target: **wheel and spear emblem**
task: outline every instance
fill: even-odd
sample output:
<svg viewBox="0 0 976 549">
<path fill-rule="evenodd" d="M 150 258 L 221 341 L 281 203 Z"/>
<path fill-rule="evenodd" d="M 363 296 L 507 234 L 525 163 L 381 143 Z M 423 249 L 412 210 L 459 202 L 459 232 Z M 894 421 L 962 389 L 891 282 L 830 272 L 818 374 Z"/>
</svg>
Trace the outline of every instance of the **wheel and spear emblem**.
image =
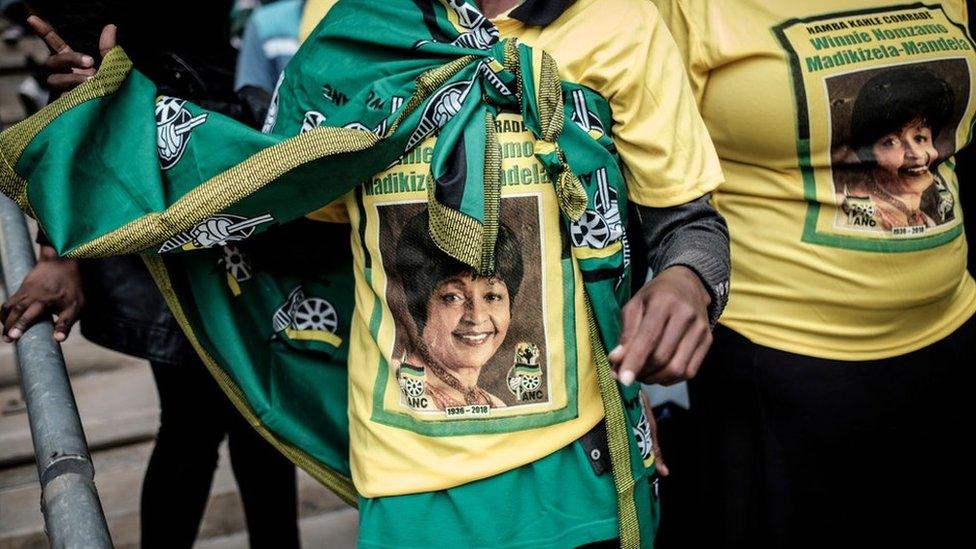
<svg viewBox="0 0 976 549">
<path fill-rule="evenodd" d="M 195 116 L 185 107 L 186 101 L 178 98 L 163 96 L 157 101 L 155 108 L 155 118 L 157 126 L 157 143 L 160 165 L 162 170 L 168 170 L 178 163 L 184 153 L 193 129 L 205 123 L 209 116 L 205 113 Z"/>
<path fill-rule="evenodd" d="M 298 286 L 287 296 L 284 303 L 274 313 L 272 323 L 273 331 L 277 333 L 290 328 L 299 331 L 321 331 L 335 334 L 340 326 L 337 312 L 333 305 L 325 299 L 318 297 L 306 297 L 301 286 Z"/>
<path fill-rule="evenodd" d="M 606 168 L 601 168 L 591 174 L 584 174 L 583 179 L 588 183 L 595 183 L 597 187 L 593 202 L 593 208 L 585 211 L 582 217 L 571 225 L 570 235 L 574 247 L 588 247 L 596 249 L 602 249 L 619 240 L 625 236 L 619 210 L 616 190 L 610 187 L 607 175 Z"/>
<path fill-rule="evenodd" d="M 217 214 L 202 221 L 191 229 L 178 234 L 169 239 L 159 248 L 158 253 L 164 253 L 178 248 L 185 247 L 192 249 L 208 248 L 219 245 L 224 246 L 229 242 L 243 240 L 251 236 L 259 225 L 271 222 L 275 219 L 269 214 L 248 218 L 231 214 Z"/>
</svg>

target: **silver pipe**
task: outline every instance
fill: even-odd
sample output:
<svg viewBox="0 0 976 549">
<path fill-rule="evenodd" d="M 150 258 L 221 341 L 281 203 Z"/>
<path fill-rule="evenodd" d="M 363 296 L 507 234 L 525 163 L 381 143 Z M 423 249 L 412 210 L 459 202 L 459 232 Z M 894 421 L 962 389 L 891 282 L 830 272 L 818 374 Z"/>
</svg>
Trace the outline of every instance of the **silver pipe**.
<svg viewBox="0 0 976 549">
<path fill-rule="evenodd" d="M 112 544 L 105 518 L 93 479 L 94 470 L 60 347 L 53 339 L 53 323 L 48 319 L 27 329 L 15 344 L 22 391 L 27 410 L 42 492 L 41 507 L 50 544 L 55 548 L 111 548 Z M 7 295 L 13 295 L 36 263 L 32 242 L 24 217 L 17 205 L 0 194 L 0 256 Z"/>
</svg>

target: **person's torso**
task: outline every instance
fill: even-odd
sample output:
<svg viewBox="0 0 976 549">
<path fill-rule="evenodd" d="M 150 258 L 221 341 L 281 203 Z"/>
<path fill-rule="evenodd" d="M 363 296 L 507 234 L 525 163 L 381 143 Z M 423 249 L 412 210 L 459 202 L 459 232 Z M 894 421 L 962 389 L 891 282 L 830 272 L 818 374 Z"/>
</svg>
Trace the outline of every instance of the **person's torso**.
<svg viewBox="0 0 976 549">
<path fill-rule="evenodd" d="M 966 247 L 952 154 L 967 142 L 973 118 L 974 44 L 967 34 L 964 2 L 902 4 L 882 1 L 765 2 L 751 1 L 722 2 L 657 0 L 683 47 L 703 115 L 720 156 L 727 180 L 714 200 L 730 226 L 733 266 L 731 300 L 721 321 L 758 343 L 793 352 L 838 359 L 861 360 L 902 354 L 945 337 L 976 310 L 976 287 L 966 272 Z"/>
<path fill-rule="evenodd" d="M 507 295 L 496 296 L 475 278 L 455 275 L 436 250 L 415 242 L 426 235 L 429 167 L 436 138 L 429 138 L 404 156 L 396 165 L 377 175 L 343 200 L 345 213 L 353 227 L 354 268 L 357 284 L 350 357 L 350 423 L 352 470 L 357 489 L 367 497 L 439 490 L 497 474 L 547 456 L 582 436 L 603 417 L 585 310 L 584 276 L 569 250 L 573 247 L 594 259 L 618 257 L 626 247 L 621 210 L 625 189 L 609 184 L 598 172 L 583 175 L 587 184 L 599 189 L 592 214 L 566 232 L 553 185 L 535 156 L 535 140 L 517 112 L 502 112 L 494 122 L 501 148 L 500 234 L 497 248 L 497 279 L 503 281 Z M 514 36 L 553 55 L 565 80 L 598 86 L 600 70 L 587 63 L 577 33 L 560 25 L 536 29 L 502 17 L 495 21 L 504 38 Z M 612 123 L 608 111 L 587 110 L 587 98 L 569 93 L 578 124 L 588 124 L 592 138 L 606 137 Z M 477 385 L 469 390 L 451 364 L 480 365 Z M 491 306 L 493 301 L 510 300 L 508 311 Z M 336 219 L 335 206 L 326 209 L 323 219 Z M 619 277 L 622 271 L 607 269 L 607 276 Z M 423 216 L 422 232 L 412 230 Z M 487 312 L 474 311 L 482 302 Z"/>
</svg>

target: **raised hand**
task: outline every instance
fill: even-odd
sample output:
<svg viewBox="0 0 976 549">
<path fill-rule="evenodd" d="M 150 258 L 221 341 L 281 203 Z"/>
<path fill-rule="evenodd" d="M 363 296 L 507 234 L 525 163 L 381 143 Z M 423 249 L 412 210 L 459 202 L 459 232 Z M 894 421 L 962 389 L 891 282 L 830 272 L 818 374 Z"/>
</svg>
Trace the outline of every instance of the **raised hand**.
<svg viewBox="0 0 976 549">
<path fill-rule="evenodd" d="M 28 22 L 34 31 L 48 46 L 53 52 L 43 64 L 52 72 L 46 81 L 51 88 L 62 91 L 71 90 L 90 78 L 95 74 L 97 68 L 96 61 L 92 56 L 74 51 L 57 33 L 50 24 L 36 15 L 28 17 Z M 102 58 L 116 45 L 117 26 L 111 24 L 104 27 L 99 39 L 99 53 Z"/>
</svg>

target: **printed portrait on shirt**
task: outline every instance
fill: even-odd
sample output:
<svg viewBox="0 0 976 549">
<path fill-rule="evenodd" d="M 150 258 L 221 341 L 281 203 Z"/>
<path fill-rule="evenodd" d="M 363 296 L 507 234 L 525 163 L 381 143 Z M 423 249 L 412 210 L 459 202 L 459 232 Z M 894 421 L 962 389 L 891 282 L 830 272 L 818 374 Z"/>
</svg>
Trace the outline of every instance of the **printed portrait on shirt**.
<svg viewBox="0 0 976 549">
<path fill-rule="evenodd" d="M 425 205 L 416 203 L 384 205 L 378 209 L 382 233 L 389 236 L 380 243 L 388 283 L 387 298 L 396 331 L 391 367 L 400 389 L 400 405 L 413 411 L 460 417 L 489 416 L 496 409 L 543 404 L 550 400 L 547 375 L 546 342 L 541 295 L 541 251 L 537 199 L 533 197 L 503 198 L 495 250 L 495 270 L 485 276 L 441 251 L 428 233 L 429 218 Z"/>
<path fill-rule="evenodd" d="M 958 180 L 952 156 L 969 141 L 969 131 L 976 109 L 970 98 L 976 48 L 956 10 L 940 5 L 907 4 L 813 15 L 787 20 L 772 28 L 789 61 L 796 112 L 798 188 L 806 202 L 801 239 L 810 244 L 881 253 L 918 251 L 942 246 L 957 239 L 963 232 Z"/>
<path fill-rule="evenodd" d="M 938 167 L 952 155 L 956 131 L 969 96 L 968 66 L 963 59 L 946 60 L 896 65 L 830 77 L 826 83 L 831 108 L 832 132 L 831 158 L 833 178 L 838 206 L 835 223 L 843 227 L 897 235 L 923 235 L 927 230 L 955 221 L 955 197 Z"/>
</svg>

